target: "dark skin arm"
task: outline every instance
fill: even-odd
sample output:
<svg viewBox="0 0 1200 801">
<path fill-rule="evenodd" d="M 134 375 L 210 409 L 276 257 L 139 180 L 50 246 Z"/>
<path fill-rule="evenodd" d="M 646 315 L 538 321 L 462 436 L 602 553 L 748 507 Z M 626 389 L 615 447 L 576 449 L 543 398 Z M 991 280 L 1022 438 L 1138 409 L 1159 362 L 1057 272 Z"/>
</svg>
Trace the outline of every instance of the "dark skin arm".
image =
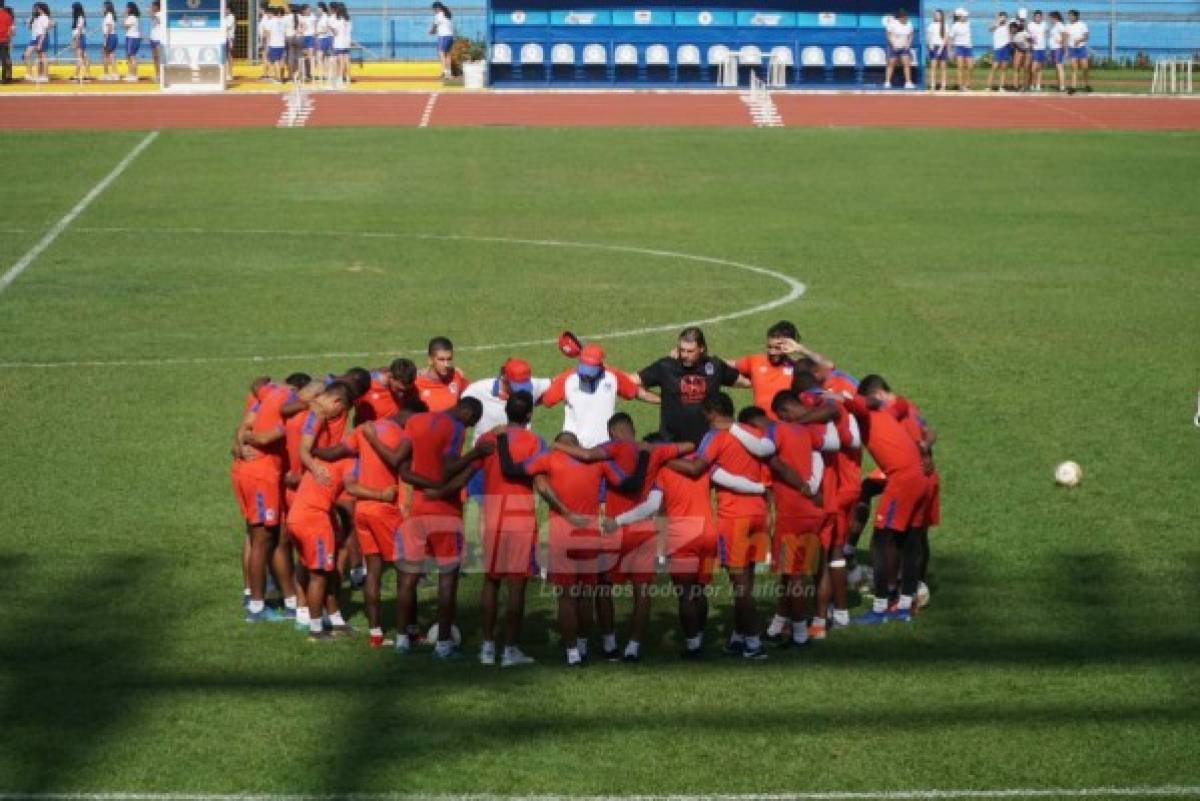
<svg viewBox="0 0 1200 801">
<path fill-rule="evenodd" d="M 693 458 L 691 459 L 683 459 L 677 458 L 666 463 L 666 467 L 690 478 L 699 478 L 709 469 L 710 465 L 706 460 Z"/>
<path fill-rule="evenodd" d="M 560 500 L 549 485 L 547 478 L 541 474 L 533 478 L 533 486 L 538 493 L 554 511 L 565 518 L 574 526 L 580 528 L 586 527 L 591 522 L 588 517 L 571 512 Z"/>
<path fill-rule="evenodd" d="M 819 422 L 828 422 L 836 419 L 838 415 L 838 409 L 836 405 L 832 403 L 825 403 L 820 406 L 807 409 L 794 421 L 801 424 Z"/>
<path fill-rule="evenodd" d="M 617 492 L 628 495 L 639 494 L 646 475 L 650 457 L 649 451 L 640 451 L 639 453 L 637 466 L 634 472 L 628 476 L 619 484 L 614 487 Z"/>
<path fill-rule="evenodd" d="M 241 440 L 243 444 L 259 447 L 264 447 L 280 440 L 284 438 L 284 431 L 277 429 L 256 433 L 244 430 L 241 435 Z"/>
<path fill-rule="evenodd" d="M 461 456 L 447 459 L 443 467 L 445 475 L 449 476 L 458 474 L 474 462 L 491 454 L 495 448 L 492 440 L 481 440 L 471 449 Z"/>
<path fill-rule="evenodd" d="M 390 448 L 380 441 L 374 427 L 373 423 L 366 423 L 361 428 L 364 438 L 391 470 L 399 470 L 402 463 L 410 459 L 412 452 L 412 441 L 406 438 L 394 448 Z"/>
<path fill-rule="evenodd" d="M 336 445 L 324 448 L 315 448 L 311 450 L 312 455 L 317 459 L 328 462 L 332 462 L 356 456 L 357 454 L 344 443 L 340 443 Z"/>
<path fill-rule="evenodd" d="M 374 490 L 366 487 L 353 479 L 347 479 L 345 483 L 346 491 L 353 496 L 360 499 L 390 503 L 395 502 L 397 495 L 397 487 L 393 485 L 380 490 Z"/>
<path fill-rule="evenodd" d="M 820 493 L 813 494 L 807 482 L 802 479 L 796 471 L 777 456 L 773 456 L 768 462 L 773 474 L 786 484 L 812 500 L 815 504 L 819 505 L 823 503 Z"/>
<path fill-rule="evenodd" d="M 590 463 L 603 461 L 608 458 L 608 454 L 606 450 L 600 447 L 586 448 L 565 443 L 556 442 L 551 446 L 555 449 L 563 452 L 575 459 L 582 462 Z"/>
<path fill-rule="evenodd" d="M 511 480 L 530 479 L 529 475 L 521 464 L 515 463 L 511 455 L 506 434 L 500 434 L 496 439 L 496 452 L 499 457 L 502 475 Z"/>
<path fill-rule="evenodd" d="M 424 489 L 424 495 L 431 500 L 440 499 L 455 496 L 467 484 L 475 471 L 466 468 L 458 473 L 442 486 L 435 488 L 428 488 Z"/>
</svg>

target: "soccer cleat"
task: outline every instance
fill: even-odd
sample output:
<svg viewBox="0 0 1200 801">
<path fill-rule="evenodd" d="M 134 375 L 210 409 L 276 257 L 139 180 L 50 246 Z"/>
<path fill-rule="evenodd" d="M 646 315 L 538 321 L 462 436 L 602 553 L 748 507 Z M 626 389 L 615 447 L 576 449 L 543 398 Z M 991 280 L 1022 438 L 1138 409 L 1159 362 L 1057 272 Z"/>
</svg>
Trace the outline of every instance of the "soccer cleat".
<svg viewBox="0 0 1200 801">
<path fill-rule="evenodd" d="M 350 572 L 350 587 L 355 590 L 360 589 L 365 584 L 366 572 L 363 568 L 353 568 Z"/>
<path fill-rule="evenodd" d="M 855 625 L 877 625 L 885 623 L 890 619 L 888 612 L 877 612 L 873 610 L 851 619 Z"/>
<path fill-rule="evenodd" d="M 480 648 L 479 655 L 479 660 L 482 665 L 494 666 L 496 663 L 496 651 L 494 643 L 483 643 Z"/>
<path fill-rule="evenodd" d="M 727 641 L 722 648 L 723 653 L 730 656 L 739 656 L 743 655 L 746 649 L 744 641 Z"/>
<path fill-rule="evenodd" d="M 279 620 L 286 621 L 295 621 L 296 619 L 297 613 L 295 608 L 291 608 L 283 607 L 280 611 Z"/>
<path fill-rule="evenodd" d="M 812 624 L 807 627 L 808 641 L 820 641 L 825 639 L 827 635 L 825 624 Z"/>
<path fill-rule="evenodd" d="M 433 658 L 437 660 L 446 661 L 458 661 L 462 659 L 463 655 L 461 649 L 457 646 L 453 646 L 447 650 L 439 652 L 435 647 L 433 654 Z"/>
<path fill-rule="evenodd" d="M 384 647 L 385 643 L 384 635 L 380 634 L 369 634 L 368 646 L 373 649 L 378 649 Z"/>
<path fill-rule="evenodd" d="M 768 658 L 768 655 L 764 647 L 760 646 L 754 649 L 748 648 L 744 648 L 742 654 L 742 658 L 749 660 L 756 660 L 760 661 Z"/>
<path fill-rule="evenodd" d="M 309 632 L 306 638 L 306 642 L 313 643 L 328 642 L 333 640 L 335 638 L 330 632 L 322 631 L 320 632 Z"/>
<path fill-rule="evenodd" d="M 617 662 L 621 661 L 621 653 L 619 649 L 615 648 L 611 650 L 602 651 L 602 656 L 606 662 Z"/>
<path fill-rule="evenodd" d="M 260 612 L 254 613 L 247 611 L 244 616 L 244 620 L 249 623 L 266 622 L 274 622 L 282 619 L 277 611 L 270 607 L 265 607 Z"/>
<path fill-rule="evenodd" d="M 501 659 L 501 667 L 504 668 L 535 664 L 536 660 L 518 649 L 514 649 L 505 651 Z"/>
</svg>

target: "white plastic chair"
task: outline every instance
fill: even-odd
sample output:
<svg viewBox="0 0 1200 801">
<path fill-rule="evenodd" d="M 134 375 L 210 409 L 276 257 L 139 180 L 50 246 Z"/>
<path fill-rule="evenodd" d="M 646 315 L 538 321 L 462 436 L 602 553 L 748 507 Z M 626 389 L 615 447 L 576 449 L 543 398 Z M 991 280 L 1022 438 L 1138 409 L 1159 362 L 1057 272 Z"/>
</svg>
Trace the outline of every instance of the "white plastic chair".
<svg viewBox="0 0 1200 801">
<path fill-rule="evenodd" d="M 676 58 L 678 66 L 700 66 L 700 51 L 698 47 L 694 45 L 687 44 L 680 46 L 677 50 L 677 54 Z"/>
<path fill-rule="evenodd" d="M 886 67 L 886 54 L 883 48 L 876 46 L 872 46 L 864 49 L 863 54 L 863 66 L 869 68 L 879 68 Z"/>
<path fill-rule="evenodd" d="M 520 54 L 520 63 L 523 65 L 539 65 L 544 64 L 544 51 L 542 45 L 535 43 L 526 43 L 521 47 Z"/>
<path fill-rule="evenodd" d="M 495 43 L 492 47 L 491 63 L 499 65 L 512 65 L 512 53 L 510 45 L 503 43 Z"/>
<path fill-rule="evenodd" d="M 772 63 L 778 63 L 788 67 L 794 66 L 793 55 L 792 48 L 785 46 L 776 46 L 770 51 L 769 60 Z"/>
<path fill-rule="evenodd" d="M 616 46 L 614 53 L 614 63 L 618 66 L 636 66 L 638 62 L 637 57 L 637 51 L 635 46 L 631 44 L 621 44 Z"/>
<path fill-rule="evenodd" d="M 834 68 L 855 68 L 857 61 L 853 48 L 847 46 L 838 46 L 832 52 L 832 64 Z"/>
<path fill-rule="evenodd" d="M 762 53 L 759 47 L 752 45 L 746 45 L 741 47 L 738 53 L 738 61 L 741 66 L 761 66 L 763 62 Z"/>
<path fill-rule="evenodd" d="M 645 53 L 645 62 L 647 66 L 669 66 L 670 61 L 669 56 L 669 50 L 665 45 L 655 44 L 647 47 Z"/>
<path fill-rule="evenodd" d="M 573 45 L 562 43 L 558 43 L 553 45 L 551 52 L 551 63 L 554 65 L 574 65 L 575 61 L 575 54 Z"/>
<path fill-rule="evenodd" d="M 814 46 L 807 46 L 801 52 L 801 63 L 802 67 L 823 68 L 826 64 L 825 54 L 822 48 Z"/>
<path fill-rule="evenodd" d="M 605 47 L 601 44 L 587 44 L 583 50 L 583 63 L 588 66 L 605 65 L 607 61 L 607 56 Z"/>
<path fill-rule="evenodd" d="M 706 64 L 709 66 L 719 66 L 725 62 L 729 54 L 729 48 L 723 45 L 713 45 L 708 48 L 706 56 Z"/>
</svg>

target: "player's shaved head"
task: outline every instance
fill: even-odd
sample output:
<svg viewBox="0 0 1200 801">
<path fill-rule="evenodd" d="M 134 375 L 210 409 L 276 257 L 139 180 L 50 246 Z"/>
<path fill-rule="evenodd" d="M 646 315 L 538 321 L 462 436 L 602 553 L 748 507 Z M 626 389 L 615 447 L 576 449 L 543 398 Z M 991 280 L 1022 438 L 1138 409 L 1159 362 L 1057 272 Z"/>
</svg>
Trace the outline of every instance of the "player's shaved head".
<svg viewBox="0 0 1200 801">
<path fill-rule="evenodd" d="M 460 398 L 454 408 L 454 414 L 465 426 L 473 426 L 478 422 L 482 415 L 482 403 L 476 398 L 467 397 L 465 398 Z"/>
<path fill-rule="evenodd" d="M 453 352 L 454 348 L 453 344 L 449 338 L 442 336 L 436 336 L 429 340 L 427 348 L 427 354 L 432 357 L 435 353 L 444 351 Z"/>
<path fill-rule="evenodd" d="M 527 425 L 531 418 L 534 402 L 532 395 L 524 391 L 519 391 L 510 395 L 505 405 L 506 416 L 510 423 L 517 425 Z"/>
<path fill-rule="evenodd" d="M 607 427 L 610 437 L 617 439 L 633 441 L 636 437 L 634 425 L 631 416 L 624 412 L 617 412 L 608 419 Z"/>
<path fill-rule="evenodd" d="M 733 418 L 735 409 L 732 399 L 727 393 L 721 392 L 714 396 L 706 398 L 703 403 L 703 410 L 706 417 L 710 418 L 714 417 Z"/>
<path fill-rule="evenodd" d="M 287 376 L 285 383 L 297 390 L 303 389 L 307 385 L 312 382 L 312 378 L 309 374 L 301 372 L 296 372 Z"/>
<path fill-rule="evenodd" d="M 578 439 L 574 433 L 566 431 L 561 431 L 555 438 L 554 442 L 575 446 L 579 445 Z"/>
<path fill-rule="evenodd" d="M 793 372 L 791 390 L 798 393 L 821 388 L 821 383 L 811 371 L 798 369 Z"/>
<path fill-rule="evenodd" d="M 871 374 L 864 377 L 860 382 L 857 389 L 858 394 L 865 397 L 870 397 L 880 392 L 886 393 L 890 392 L 890 387 L 884 378 L 877 374 Z"/>
<path fill-rule="evenodd" d="M 370 388 L 372 380 L 369 371 L 364 368 L 356 366 L 348 369 L 344 377 L 352 392 L 352 400 L 360 397 L 366 394 Z"/>
<path fill-rule="evenodd" d="M 772 400 L 772 411 L 781 419 L 788 419 L 791 412 L 802 405 L 795 390 L 784 390 L 777 393 Z"/>
<path fill-rule="evenodd" d="M 748 406 L 740 410 L 737 417 L 738 423 L 753 425 L 759 425 L 770 421 L 766 413 L 762 408 L 755 406 Z"/>
<path fill-rule="evenodd" d="M 429 367 L 444 380 L 448 380 L 454 373 L 453 350 L 453 344 L 448 338 L 439 336 L 429 340 L 427 351 L 429 359 Z"/>
</svg>

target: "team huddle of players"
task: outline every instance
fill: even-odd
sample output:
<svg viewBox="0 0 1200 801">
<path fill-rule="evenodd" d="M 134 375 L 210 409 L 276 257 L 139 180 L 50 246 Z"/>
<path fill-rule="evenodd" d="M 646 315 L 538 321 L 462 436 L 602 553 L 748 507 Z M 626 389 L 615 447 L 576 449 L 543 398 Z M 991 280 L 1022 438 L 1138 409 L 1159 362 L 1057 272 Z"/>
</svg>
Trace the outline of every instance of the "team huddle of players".
<svg viewBox="0 0 1200 801">
<path fill-rule="evenodd" d="M 232 440 L 232 484 L 248 529 L 243 554 L 245 620 L 292 620 L 316 643 L 352 633 L 338 605 L 344 573 L 361 570 L 370 646 L 385 646 L 380 609 L 382 574 L 389 565 L 396 570 L 396 652 L 409 653 L 422 638 L 416 619 L 416 589 L 423 574 L 437 576 L 435 658 L 461 656 L 455 623 L 459 576 L 467 554 L 464 503 L 479 502 L 478 552 L 483 573 L 481 662 L 509 667 L 533 662 L 520 645 L 527 581 L 544 574 L 555 590 L 559 632 L 569 667 L 585 663 L 591 631 L 598 628 L 604 659 L 639 661 L 660 565 L 670 576 L 688 659 L 701 656 L 713 573 L 725 569 L 732 593 L 732 622 L 723 651 L 747 659 L 767 658 L 763 640 L 800 645 L 849 623 L 847 580 L 873 495 L 879 496 L 872 540 L 873 604 L 855 623 L 910 622 L 928 561 L 928 529 L 939 522 L 939 481 L 931 454 L 935 436 L 915 406 L 875 374 L 857 381 L 799 342 L 795 325 L 783 321 L 768 329 L 766 352 L 727 362 L 709 354 L 701 329 L 685 328 L 671 354 L 632 374 L 607 365 L 602 347 L 564 334 L 559 345 L 575 365 L 552 379 L 533 378 L 528 362 L 510 357 L 494 377 L 471 383 L 454 367 L 452 343 L 441 336 L 430 340 L 425 369 L 403 358 L 376 372 L 360 368 L 318 379 L 297 372 L 280 384 L 263 377 L 254 381 Z M 779 576 L 776 613 L 764 633 L 755 610 L 755 567 L 767 561 Z M 659 404 L 660 430 L 639 440 L 630 416 L 615 409 L 621 399 Z M 535 409 L 565 405 L 564 428 L 549 445 L 528 429 Z M 630 584 L 632 604 L 626 647 L 618 648 L 613 586 Z M 736 411 L 725 386 L 749 387 L 755 404 Z M 269 572 L 283 593 L 279 610 L 263 601 Z M 537 516 L 538 497 L 549 507 L 544 546 Z M 864 448 L 879 469 L 862 476 Z M 498 623 L 501 588 L 508 590 L 502 626 Z"/>
</svg>

